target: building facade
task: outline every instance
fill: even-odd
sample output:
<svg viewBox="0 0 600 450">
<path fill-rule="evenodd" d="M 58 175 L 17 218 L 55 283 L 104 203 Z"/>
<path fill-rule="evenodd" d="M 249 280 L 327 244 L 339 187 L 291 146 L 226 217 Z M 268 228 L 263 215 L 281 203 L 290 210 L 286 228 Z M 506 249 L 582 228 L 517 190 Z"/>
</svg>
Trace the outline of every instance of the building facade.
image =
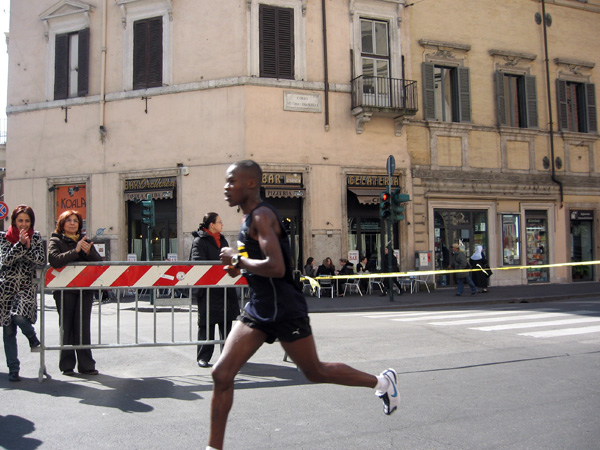
<svg viewBox="0 0 600 450">
<path fill-rule="evenodd" d="M 598 260 L 600 255 L 600 147 L 598 143 L 597 97 L 595 86 L 599 71 L 600 2 L 569 0 L 504 0 L 476 2 L 468 8 L 456 1 L 438 2 L 416 2 L 406 8 L 412 58 L 409 77 L 421 82 L 421 108 L 407 126 L 414 199 L 414 242 L 417 250 L 434 249 L 435 268 L 442 269 L 448 265 L 448 249 L 458 241 L 469 255 L 477 244 L 483 245 L 492 266 L 507 269 L 533 265 L 528 270 L 498 270 L 492 280 L 497 284 L 516 284 L 569 281 L 573 279 L 598 280 L 598 267 L 558 268 L 534 266 L 572 261 Z M 446 276 L 438 276 L 437 283 L 443 285 L 452 281 Z"/>
<path fill-rule="evenodd" d="M 216 211 L 222 216 L 228 240 L 234 243 L 241 216 L 223 201 L 224 172 L 232 162 L 252 158 L 262 165 L 264 196 L 279 209 L 290 233 L 296 268 L 310 256 L 318 261 L 362 254 L 380 255 L 388 237 L 379 213 L 379 194 L 389 185 L 411 195 L 405 220 L 393 226 L 392 237 L 403 271 L 415 268 L 415 252 L 430 250 L 438 268 L 446 266 L 444 248 L 459 240 L 469 253 L 478 242 L 484 244 L 492 265 L 521 265 L 530 262 L 560 262 L 583 258 L 598 259 L 600 185 L 594 83 L 598 50 L 599 2 L 549 1 L 544 4 L 553 20 L 545 47 L 541 25 L 534 21 L 543 4 L 535 0 L 482 1 L 469 10 L 459 9 L 461 2 L 409 2 L 401 0 L 77 0 L 37 0 L 34 4 L 12 0 L 9 45 L 8 134 L 6 156 L 5 198 L 10 208 L 24 202 L 35 208 L 37 229 L 48 238 L 61 211 L 75 208 L 85 214 L 87 233 L 104 246 L 108 260 L 188 258 L 193 232 L 206 212 Z M 535 271 L 503 271 L 494 276 L 494 283 L 505 284 L 570 280 L 570 268 Z M 156 224 L 150 230 L 143 224 L 141 200 L 155 199 Z M 548 48 L 552 97 L 557 85 L 561 95 L 547 104 L 544 48 Z M 385 163 L 391 154 L 396 161 L 393 176 L 388 178 Z M 439 277 L 439 285 L 453 281 Z"/>
</svg>

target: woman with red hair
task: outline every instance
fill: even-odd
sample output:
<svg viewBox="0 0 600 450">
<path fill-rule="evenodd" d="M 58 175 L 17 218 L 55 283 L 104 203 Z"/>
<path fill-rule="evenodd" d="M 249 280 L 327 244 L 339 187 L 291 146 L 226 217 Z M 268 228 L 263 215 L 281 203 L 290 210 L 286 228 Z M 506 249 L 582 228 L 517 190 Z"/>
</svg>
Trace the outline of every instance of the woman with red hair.
<svg viewBox="0 0 600 450">
<path fill-rule="evenodd" d="M 55 268 L 61 268 L 72 262 L 83 261 L 101 261 L 102 259 L 92 243 L 82 232 L 83 221 L 82 217 L 77 211 L 68 210 L 59 215 L 56 228 L 49 241 L 48 248 L 48 263 Z M 90 323 L 93 300 L 93 292 L 89 290 L 65 290 L 52 292 L 54 297 L 59 315 L 62 339 L 62 345 L 89 345 L 91 341 Z M 95 367 L 96 362 L 92 357 L 91 349 L 79 349 L 75 350 L 61 350 L 60 354 L 59 369 L 66 375 L 73 375 L 76 363 L 80 374 L 97 375 L 98 372 Z"/>
</svg>

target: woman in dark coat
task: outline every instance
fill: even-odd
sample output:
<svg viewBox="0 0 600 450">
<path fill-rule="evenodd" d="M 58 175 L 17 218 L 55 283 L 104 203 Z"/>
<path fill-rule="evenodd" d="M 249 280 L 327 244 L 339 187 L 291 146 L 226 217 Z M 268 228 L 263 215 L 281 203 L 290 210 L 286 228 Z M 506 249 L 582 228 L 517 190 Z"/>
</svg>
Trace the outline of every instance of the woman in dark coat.
<svg viewBox="0 0 600 450">
<path fill-rule="evenodd" d="M 61 268 L 70 263 L 81 261 L 101 261 L 102 257 L 98 253 L 93 244 L 82 232 L 83 221 L 82 217 L 77 211 L 67 210 L 60 215 L 57 221 L 57 226 L 48 243 L 48 263 L 55 268 Z M 93 300 L 93 290 L 65 290 L 53 292 L 59 316 L 62 333 L 62 345 L 89 345 L 91 341 L 90 325 Z M 89 375 L 99 374 L 95 367 L 96 362 L 92 357 L 91 349 L 79 349 L 75 350 L 60 350 L 59 369 L 66 375 L 73 375 L 76 363 L 79 373 Z"/>
<path fill-rule="evenodd" d="M 207 289 L 198 289 L 193 293 L 198 302 L 198 340 L 214 340 L 216 325 L 219 329 L 220 339 L 224 340 L 231 329 L 234 321 L 240 313 L 238 301 L 235 288 L 216 288 L 212 287 Z M 229 245 L 225 237 L 221 234 L 223 223 L 219 215 L 214 212 L 209 212 L 204 217 L 197 232 L 193 232 L 194 239 L 191 250 L 190 259 L 196 261 L 215 261 L 220 265 L 220 249 Z M 210 367 L 210 360 L 213 354 L 214 345 L 198 345 L 197 352 L 198 367 Z M 207 314 L 207 300 L 209 301 L 208 318 Z"/>
<path fill-rule="evenodd" d="M 470 258 L 470 263 L 471 269 L 484 269 L 482 270 L 476 270 L 471 273 L 473 281 L 479 290 L 484 293 L 488 292 L 489 277 L 490 277 L 492 273 L 489 267 L 489 264 L 485 255 L 483 252 L 483 247 L 480 245 L 476 245 L 474 254 Z"/>
</svg>

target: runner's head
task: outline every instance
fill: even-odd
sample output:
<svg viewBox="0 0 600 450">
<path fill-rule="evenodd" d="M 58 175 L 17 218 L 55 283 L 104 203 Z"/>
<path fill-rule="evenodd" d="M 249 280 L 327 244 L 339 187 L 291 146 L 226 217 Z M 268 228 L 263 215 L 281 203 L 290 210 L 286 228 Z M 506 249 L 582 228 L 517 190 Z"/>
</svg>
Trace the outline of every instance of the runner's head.
<svg viewBox="0 0 600 450">
<path fill-rule="evenodd" d="M 233 164 L 227 169 L 226 176 L 226 182 L 224 187 L 225 199 L 231 206 L 238 206 L 244 204 L 250 199 L 254 199 L 259 197 L 262 178 L 262 171 L 259 165 L 255 162 L 251 160 L 242 160 Z"/>
</svg>

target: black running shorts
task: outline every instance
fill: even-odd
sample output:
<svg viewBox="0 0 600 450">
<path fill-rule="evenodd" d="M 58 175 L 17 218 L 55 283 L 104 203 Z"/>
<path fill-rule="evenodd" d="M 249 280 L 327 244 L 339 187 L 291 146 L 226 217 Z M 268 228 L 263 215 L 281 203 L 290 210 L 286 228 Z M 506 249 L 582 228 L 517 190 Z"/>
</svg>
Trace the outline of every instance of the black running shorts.
<svg viewBox="0 0 600 450">
<path fill-rule="evenodd" d="M 237 319 L 251 328 L 260 330 L 267 335 L 266 342 L 272 344 L 277 339 L 282 342 L 293 342 L 299 339 L 307 337 L 312 334 L 308 316 L 304 317 L 274 322 L 261 322 L 257 321 L 244 310 Z"/>
</svg>

